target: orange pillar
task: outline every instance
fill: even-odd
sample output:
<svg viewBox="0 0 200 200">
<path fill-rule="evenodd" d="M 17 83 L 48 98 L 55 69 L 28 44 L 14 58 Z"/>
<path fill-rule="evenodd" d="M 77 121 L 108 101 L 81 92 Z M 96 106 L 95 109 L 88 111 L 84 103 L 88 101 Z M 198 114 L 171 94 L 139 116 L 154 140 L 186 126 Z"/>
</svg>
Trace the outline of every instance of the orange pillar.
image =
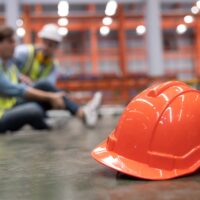
<svg viewBox="0 0 200 200">
<path fill-rule="evenodd" d="M 98 68 L 98 44 L 97 31 L 96 27 L 92 27 L 91 25 L 90 30 L 90 37 L 91 51 L 91 55 L 92 69 L 92 73 L 93 75 L 97 75 L 99 71 Z M 90 13 L 94 13 L 96 10 L 96 6 L 94 4 L 90 4 L 88 8 L 88 9 Z"/>
<path fill-rule="evenodd" d="M 119 5 L 118 12 L 118 17 L 119 23 L 118 27 L 119 45 L 119 60 L 120 66 L 122 77 L 126 77 L 127 75 L 127 65 L 126 48 L 126 42 L 125 27 L 125 23 L 124 10 L 123 5 Z M 128 102 L 129 100 L 129 91 L 127 87 L 123 84 L 125 82 L 123 81 L 122 80 L 121 94 L 121 98 L 122 98 L 124 102 Z"/>
<path fill-rule="evenodd" d="M 98 73 L 98 47 L 97 34 L 97 30 L 95 28 L 91 28 L 90 30 L 91 36 L 90 35 L 91 45 L 91 56 L 92 60 L 91 58 L 92 62 L 92 73 L 95 75 L 99 74 Z"/>
<path fill-rule="evenodd" d="M 195 69 L 194 67 L 195 75 L 196 77 L 200 78 L 200 16 L 196 16 L 195 29 L 196 36 L 194 37 L 196 37 L 195 48 Z"/>
<path fill-rule="evenodd" d="M 124 25 L 125 23 L 124 14 L 124 10 L 122 5 L 119 5 L 118 12 L 119 16 L 118 20 L 119 20 L 118 32 L 119 42 L 119 59 L 120 67 L 122 75 L 122 76 L 126 76 L 127 74 L 127 65 L 126 48 L 126 42 L 125 29 Z"/>
<path fill-rule="evenodd" d="M 24 28 L 26 31 L 26 33 L 24 39 L 24 43 L 31 43 L 31 28 L 30 24 L 31 24 L 30 14 L 30 10 L 29 5 L 24 5 L 23 7 L 23 11 L 22 16 L 24 23 Z"/>
</svg>

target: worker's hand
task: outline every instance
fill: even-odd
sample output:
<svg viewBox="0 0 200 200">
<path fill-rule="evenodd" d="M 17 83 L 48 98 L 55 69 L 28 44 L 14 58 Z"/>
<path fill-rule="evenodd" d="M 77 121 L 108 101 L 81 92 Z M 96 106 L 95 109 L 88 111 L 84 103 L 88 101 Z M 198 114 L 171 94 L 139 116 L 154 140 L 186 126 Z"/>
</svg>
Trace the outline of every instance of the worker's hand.
<svg viewBox="0 0 200 200">
<path fill-rule="evenodd" d="M 65 109 L 65 105 L 63 97 L 66 95 L 64 92 L 60 92 L 58 93 L 51 93 L 50 96 L 50 104 L 52 105 L 53 109 Z"/>
<path fill-rule="evenodd" d="M 27 76 L 22 74 L 19 75 L 19 80 L 23 83 L 25 83 L 27 85 L 32 85 L 33 83 L 31 79 Z"/>
</svg>

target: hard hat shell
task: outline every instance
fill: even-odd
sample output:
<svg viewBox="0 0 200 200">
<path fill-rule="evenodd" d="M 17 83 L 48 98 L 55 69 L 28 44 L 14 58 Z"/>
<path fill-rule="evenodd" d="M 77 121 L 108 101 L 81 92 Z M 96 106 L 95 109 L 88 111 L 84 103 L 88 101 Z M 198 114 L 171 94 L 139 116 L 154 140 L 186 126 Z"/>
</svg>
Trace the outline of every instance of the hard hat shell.
<svg viewBox="0 0 200 200">
<path fill-rule="evenodd" d="M 148 88 L 133 99 L 128 105 L 122 114 L 117 126 L 106 140 L 92 151 L 92 156 L 99 162 L 109 167 L 126 174 L 146 179 L 159 180 L 169 179 L 191 173 L 198 169 L 200 165 L 200 92 L 191 88 L 182 82 L 174 81 L 170 81 Z"/>
<path fill-rule="evenodd" d="M 59 33 L 58 30 L 58 26 L 54 24 L 47 24 L 45 25 L 44 25 L 42 29 L 38 34 L 39 37 L 42 38 L 52 40 L 57 42 L 61 42 L 62 41 L 62 37 Z"/>
</svg>

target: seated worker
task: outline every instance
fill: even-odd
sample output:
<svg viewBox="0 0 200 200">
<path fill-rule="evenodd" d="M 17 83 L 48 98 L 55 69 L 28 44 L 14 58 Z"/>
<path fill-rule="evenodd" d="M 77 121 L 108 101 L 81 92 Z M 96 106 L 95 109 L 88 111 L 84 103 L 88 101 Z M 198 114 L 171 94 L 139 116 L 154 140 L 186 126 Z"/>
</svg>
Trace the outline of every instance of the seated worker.
<svg viewBox="0 0 200 200">
<path fill-rule="evenodd" d="M 15 61 L 18 68 L 22 75 L 20 77 L 22 81 L 30 85 L 31 84 L 39 80 L 46 80 L 50 82 L 54 85 L 55 85 L 57 76 L 58 65 L 59 65 L 57 61 L 54 59 L 54 55 L 59 46 L 60 42 L 62 41 L 62 37 L 58 32 L 58 27 L 54 24 L 46 24 L 39 33 L 38 36 L 42 39 L 41 42 L 41 46 L 37 47 L 31 44 L 25 44 L 17 46 L 14 53 Z"/>
<path fill-rule="evenodd" d="M 69 99 L 67 95 L 63 92 L 58 91 L 58 90 L 46 81 L 42 82 L 43 81 L 38 82 L 34 87 L 18 82 L 18 71 L 12 59 L 13 54 L 15 46 L 14 34 L 14 30 L 7 26 L 2 25 L 0 28 L 0 133 L 4 133 L 7 131 L 14 131 L 18 130 L 28 123 L 31 126 L 35 129 L 48 129 L 49 127 L 46 122 L 46 110 L 56 109 L 69 110 L 71 114 L 79 118 L 84 121 L 87 126 L 95 126 L 97 119 L 97 110 L 100 105 L 102 96 L 100 92 L 97 92 L 89 103 L 82 107 L 80 107 L 75 103 Z"/>
</svg>

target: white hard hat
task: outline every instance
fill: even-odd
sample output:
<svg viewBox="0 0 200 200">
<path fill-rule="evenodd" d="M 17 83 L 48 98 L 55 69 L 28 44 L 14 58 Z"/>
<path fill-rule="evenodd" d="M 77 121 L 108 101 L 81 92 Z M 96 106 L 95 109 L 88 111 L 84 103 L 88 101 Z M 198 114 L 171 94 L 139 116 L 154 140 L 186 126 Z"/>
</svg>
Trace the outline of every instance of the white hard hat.
<svg viewBox="0 0 200 200">
<path fill-rule="evenodd" d="M 62 37 L 59 33 L 58 30 L 58 26 L 54 24 L 47 24 L 45 25 L 44 25 L 42 29 L 38 34 L 39 37 L 42 38 L 52 40 L 57 42 L 61 42 L 62 41 Z"/>
</svg>

